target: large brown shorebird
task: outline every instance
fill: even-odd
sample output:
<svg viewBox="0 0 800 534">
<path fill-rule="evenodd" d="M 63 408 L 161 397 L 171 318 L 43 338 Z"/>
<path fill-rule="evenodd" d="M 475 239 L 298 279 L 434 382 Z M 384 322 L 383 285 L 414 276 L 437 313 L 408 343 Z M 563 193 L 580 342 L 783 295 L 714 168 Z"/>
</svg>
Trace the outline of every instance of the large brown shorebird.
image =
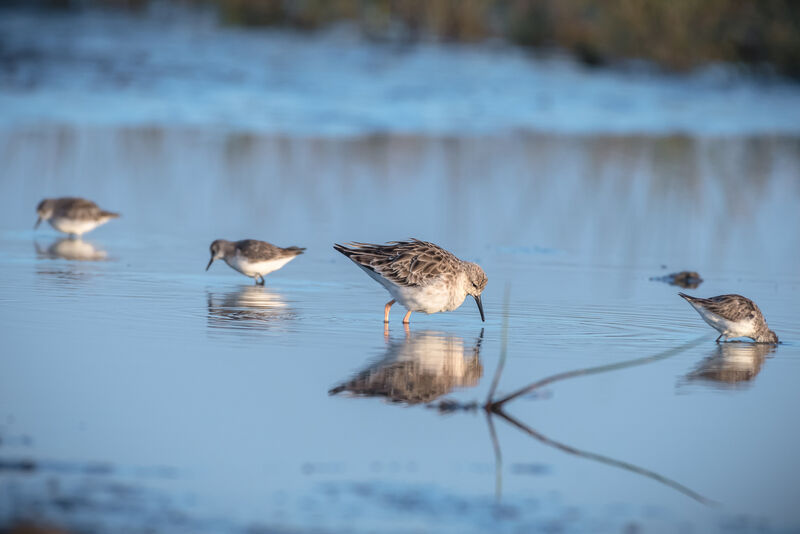
<svg viewBox="0 0 800 534">
<path fill-rule="evenodd" d="M 483 322 L 485 320 L 481 297 L 488 279 L 481 267 L 474 263 L 463 261 L 444 249 L 432 243 L 413 239 L 407 241 L 395 241 L 382 245 L 355 242 L 344 245 L 335 244 L 333 248 L 346 256 L 387 289 L 393 298 L 384 307 L 384 322 L 388 324 L 389 310 L 396 301 L 408 310 L 403 319 L 403 324 L 408 324 L 412 312 L 434 313 L 454 310 L 462 304 L 468 294 L 476 301 Z"/>
</svg>

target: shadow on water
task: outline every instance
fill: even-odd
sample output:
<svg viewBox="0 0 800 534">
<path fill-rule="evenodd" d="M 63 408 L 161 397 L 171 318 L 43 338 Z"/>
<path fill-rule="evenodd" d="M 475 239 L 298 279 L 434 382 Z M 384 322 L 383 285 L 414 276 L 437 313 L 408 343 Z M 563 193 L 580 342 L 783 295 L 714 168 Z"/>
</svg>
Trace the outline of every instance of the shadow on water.
<svg viewBox="0 0 800 534">
<path fill-rule="evenodd" d="M 766 359 L 776 350 L 777 346 L 772 344 L 732 341 L 730 342 L 717 344 L 708 357 L 698 364 L 696 368 L 687 374 L 679 385 L 692 384 L 697 384 L 717 389 L 738 389 L 750 387 L 760 371 Z"/>
<path fill-rule="evenodd" d="M 34 243 L 37 257 L 41 259 L 52 259 L 56 260 L 60 259 L 74 261 L 103 261 L 108 260 L 107 252 L 102 248 L 90 242 L 84 241 L 79 238 L 74 238 L 67 237 L 58 239 L 45 248 L 36 241 Z"/>
<path fill-rule="evenodd" d="M 469 388 L 477 385 L 483 373 L 483 367 L 479 357 L 483 333 L 482 329 L 474 344 L 469 347 L 461 337 L 431 331 L 407 332 L 403 339 L 387 339 L 387 346 L 384 355 L 357 373 L 350 379 L 329 390 L 330 395 L 347 392 L 355 396 L 370 397 L 383 397 L 392 402 L 412 404 L 428 403 L 450 392 L 455 388 Z"/>
<path fill-rule="evenodd" d="M 283 324 L 295 318 L 296 314 L 281 294 L 273 290 L 260 286 L 252 286 L 248 285 L 231 292 L 207 292 L 208 320 L 208 328 L 217 329 L 249 330 L 268 329 Z"/>
</svg>

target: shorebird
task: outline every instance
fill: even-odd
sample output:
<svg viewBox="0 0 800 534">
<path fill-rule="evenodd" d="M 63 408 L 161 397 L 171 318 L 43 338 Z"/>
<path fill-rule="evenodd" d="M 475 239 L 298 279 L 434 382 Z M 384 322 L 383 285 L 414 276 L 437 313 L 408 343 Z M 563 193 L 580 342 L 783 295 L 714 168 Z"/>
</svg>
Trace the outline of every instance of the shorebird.
<svg viewBox="0 0 800 534">
<path fill-rule="evenodd" d="M 677 294 L 688 301 L 708 324 L 721 333 L 716 340 L 718 342 L 737 337 L 748 337 L 759 343 L 778 343 L 778 337 L 768 326 L 758 306 L 748 298 L 735 294 L 729 294 L 712 297 L 707 299 L 694 297 L 681 293 Z"/>
<path fill-rule="evenodd" d="M 210 246 L 211 257 L 206 268 L 206 272 L 216 259 L 223 259 L 230 267 L 243 274 L 254 279 L 256 284 L 264 285 L 264 276 L 280 268 L 300 254 L 306 249 L 294 246 L 286 248 L 277 247 L 267 242 L 249 239 L 234 242 L 219 239 L 212 242 Z"/>
<path fill-rule="evenodd" d="M 345 245 L 335 244 L 334 249 L 345 255 L 386 288 L 393 298 L 384 307 L 384 323 L 388 323 L 389 309 L 397 301 L 408 310 L 403 319 L 403 324 L 408 324 L 412 312 L 434 313 L 454 310 L 462 304 L 467 295 L 474 296 L 483 322 L 485 321 L 481 295 L 487 283 L 487 276 L 478 264 L 460 260 L 455 255 L 432 243 L 413 239 L 408 241 L 394 241 L 384 245 L 379 245 L 355 242 Z"/>
<path fill-rule="evenodd" d="M 34 227 L 35 230 L 43 220 L 48 221 L 51 226 L 58 231 L 78 237 L 85 233 L 90 231 L 114 218 L 118 218 L 120 214 L 103 210 L 93 202 L 82 198 L 62 197 L 64 198 L 45 199 L 40 202 L 36 209 L 38 217 Z"/>
</svg>

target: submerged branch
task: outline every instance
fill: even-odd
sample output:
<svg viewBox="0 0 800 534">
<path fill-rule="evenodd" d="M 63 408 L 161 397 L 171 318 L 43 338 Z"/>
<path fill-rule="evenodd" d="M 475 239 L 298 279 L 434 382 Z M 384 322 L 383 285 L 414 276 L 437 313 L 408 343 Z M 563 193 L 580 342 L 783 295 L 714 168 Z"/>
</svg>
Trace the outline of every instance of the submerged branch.
<svg viewBox="0 0 800 534">
<path fill-rule="evenodd" d="M 655 355 L 611 364 L 588 368 L 584 368 L 557 374 L 540 380 L 518 390 L 497 401 L 488 400 L 484 408 L 489 411 L 499 412 L 505 403 L 551 383 L 580 376 L 584 376 L 617 370 L 640 365 L 668 358 L 681 353 L 697 345 L 707 337 L 702 336 L 679 346 L 668 350 Z"/>
<path fill-rule="evenodd" d="M 503 318 L 502 338 L 500 355 L 497 368 L 489 391 L 487 397 L 486 403 L 487 405 L 491 403 L 500 379 L 504 366 L 507 353 L 508 328 L 509 316 L 510 284 L 506 284 L 504 295 Z"/>
</svg>

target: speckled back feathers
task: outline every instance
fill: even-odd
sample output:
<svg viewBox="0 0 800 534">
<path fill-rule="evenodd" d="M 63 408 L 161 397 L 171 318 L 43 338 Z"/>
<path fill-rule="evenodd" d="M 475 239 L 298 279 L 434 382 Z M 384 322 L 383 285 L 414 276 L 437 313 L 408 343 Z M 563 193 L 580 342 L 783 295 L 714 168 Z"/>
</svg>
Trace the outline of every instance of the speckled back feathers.
<svg viewBox="0 0 800 534">
<path fill-rule="evenodd" d="M 414 239 L 406 241 L 393 241 L 383 245 L 354 242 L 345 245 L 335 244 L 334 248 L 358 264 L 372 270 L 396 285 L 410 287 L 423 285 L 443 275 L 452 276 L 464 269 L 464 262 L 451 253 L 432 243 Z"/>
<path fill-rule="evenodd" d="M 105 218 L 114 218 L 119 217 L 119 214 L 103 210 L 95 203 L 86 199 L 74 197 L 62 197 L 64 198 L 45 199 L 41 201 L 37 207 L 37 212 L 45 218 L 58 217 L 76 220 L 99 220 Z"/>
</svg>

